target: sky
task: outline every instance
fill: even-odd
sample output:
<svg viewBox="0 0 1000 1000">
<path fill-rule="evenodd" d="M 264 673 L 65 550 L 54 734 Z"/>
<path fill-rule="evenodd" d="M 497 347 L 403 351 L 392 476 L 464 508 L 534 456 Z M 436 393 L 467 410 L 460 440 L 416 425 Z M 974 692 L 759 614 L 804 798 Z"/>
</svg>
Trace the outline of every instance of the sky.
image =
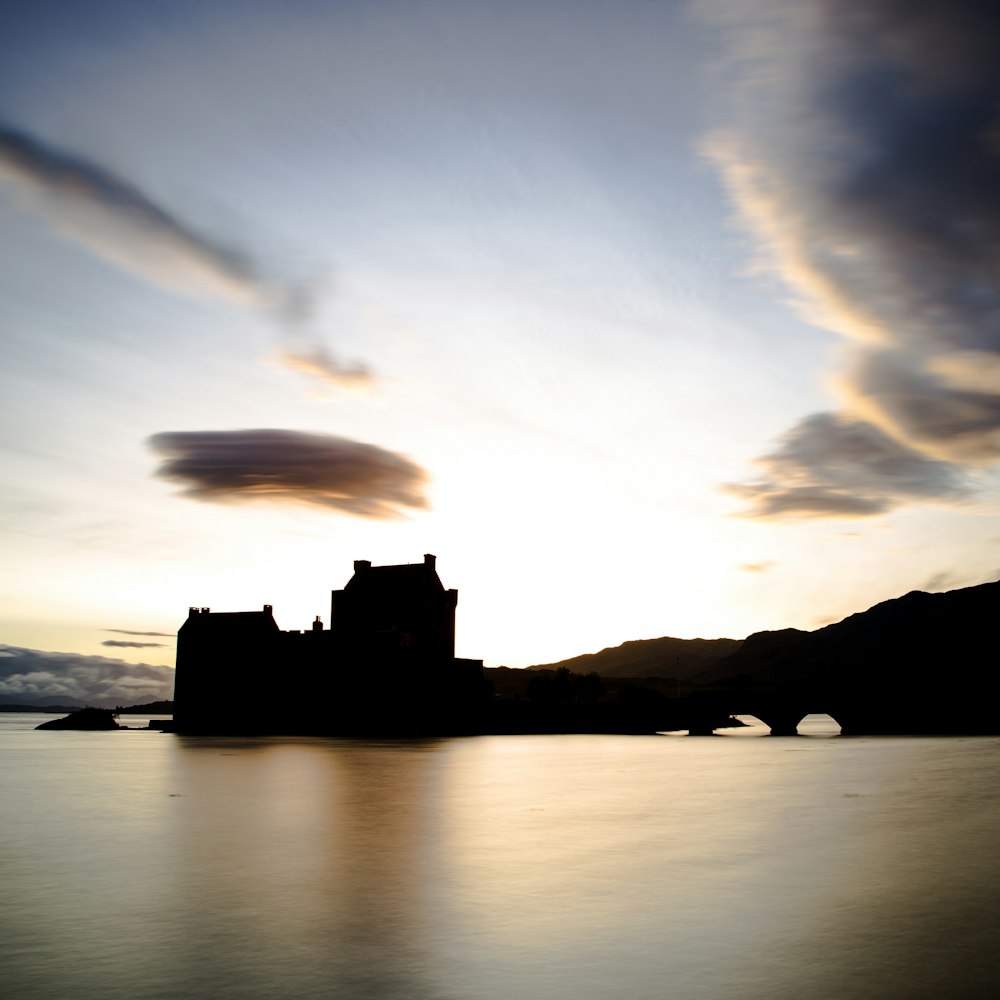
<svg viewBox="0 0 1000 1000">
<path fill-rule="evenodd" d="M 233 612 L 271 604 L 282 629 L 307 629 L 360 559 L 396 565 L 436 554 L 443 585 L 459 590 L 457 654 L 515 667 L 550 662 L 642 637 L 741 637 L 762 629 L 815 628 L 914 589 L 947 590 L 1000 577 L 1000 10 L 966 0 L 574 0 L 432 0 L 35 3 L 0 6 L 0 552 L 0 695 L 168 695 L 175 634 L 191 605 Z"/>
</svg>

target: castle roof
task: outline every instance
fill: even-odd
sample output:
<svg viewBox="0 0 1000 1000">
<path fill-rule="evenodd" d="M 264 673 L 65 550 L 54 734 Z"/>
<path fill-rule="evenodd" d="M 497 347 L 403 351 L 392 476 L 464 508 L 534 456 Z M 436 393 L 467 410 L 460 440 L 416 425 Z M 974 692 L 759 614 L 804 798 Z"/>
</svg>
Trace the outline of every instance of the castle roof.
<svg viewBox="0 0 1000 1000">
<path fill-rule="evenodd" d="M 444 588 L 436 571 L 435 556 L 427 554 L 421 563 L 380 566 L 372 566 L 369 561 L 359 560 L 354 563 L 354 575 L 345 586 L 345 591 L 356 593 L 365 592 L 370 595 L 382 597 L 411 594 L 416 590 L 429 588 L 442 593 Z"/>
<path fill-rule="evenodd" d="M 215 634 L 225 634 L 244 635 L 250 632 L 267 632 L 278 631 L 278 627 L 273 617 L 272 608 L 269 604 L 262 611 L 244 612 L 212 612 L 207 608 L 191 608 L 186 625 L 195 625 L 199 629 L 210 628 Z"/>
</svg>

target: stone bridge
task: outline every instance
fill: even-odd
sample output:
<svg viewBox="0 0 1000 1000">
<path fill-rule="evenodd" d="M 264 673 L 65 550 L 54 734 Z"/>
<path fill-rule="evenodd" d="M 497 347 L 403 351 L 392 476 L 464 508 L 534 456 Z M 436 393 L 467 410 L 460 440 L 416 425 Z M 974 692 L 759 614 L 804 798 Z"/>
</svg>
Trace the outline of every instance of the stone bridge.
<svg viewBox="0 0 1000 1000">
<path fill-rule="evenodd" d="M 969 704 L 949 704 L 912 696 L 912 692 L 858 692 L 747 688 L 722 688 L 697 691 L 682 700 L 679 715 L 691 735 L 710 735 L 728 716 L 747 715 L 760 719 L 775 736 L 797 735 L 799 723 L 809 714 L 824 714 L 829 716 L 840 726 L 842 735 L 874 735 L 931 732 L 953 732 L 996 731 L 996 720 L 985 721 Z"/>
</svg>

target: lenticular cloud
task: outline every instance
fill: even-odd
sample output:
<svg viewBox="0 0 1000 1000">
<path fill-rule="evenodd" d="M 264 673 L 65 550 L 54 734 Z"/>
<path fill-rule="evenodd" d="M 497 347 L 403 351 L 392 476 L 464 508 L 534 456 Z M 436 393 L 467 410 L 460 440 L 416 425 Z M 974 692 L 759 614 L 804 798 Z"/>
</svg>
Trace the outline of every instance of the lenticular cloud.
<svg viewBox="0 0 1000 1000">
<path fill-rule="evenodd" d="M 405 508 L 420 509 L 428 505 L 423 491 L 428 476 L 422 468 L 406 457 L 374 445 L 329 435 L 278 429 L 247 429 L 230 431 L 164 432 L 151 437 L 148 444 L 164 458 L 156 474 L 183 487 L 183 495 L 194 499 L 217 502 L 256 501 L 312 504 L 357 516 L 385 519 L 401 516 Z"/>
<path fill-rule="evenodd" d="M 847 359 L 833 379 L 843 412 L 826 415 L 832 423 L 869 426 L 868 439 L 882 434 L 910 454 L 908 471 L 901 476 L 883 474 L 884 447 L 858 449 L 846 435 L 833 492 L 827 487 L 832 454 L 826 449 L 819 466 L 810 447 L 790 457 L 786 439 L 777 469 L 772 455 L 761 460 L 774 472 L 750 490 L 759 517 L 801 511 L 863 517 L 918 499 L 955 499 L 962 470 L 1000 460 L 1000 57 L 1000 6 L 964 0 L 791 0 L 723 5 L 736 51 L 745 100 L 738 102 L 738 126 L 710 143 L 713 156 L 739 208 L 808 317 L 842 334 L 848 341 Z M 789 432 L 792 440 L 813 432 L 801 426 Z"/>
</svg>

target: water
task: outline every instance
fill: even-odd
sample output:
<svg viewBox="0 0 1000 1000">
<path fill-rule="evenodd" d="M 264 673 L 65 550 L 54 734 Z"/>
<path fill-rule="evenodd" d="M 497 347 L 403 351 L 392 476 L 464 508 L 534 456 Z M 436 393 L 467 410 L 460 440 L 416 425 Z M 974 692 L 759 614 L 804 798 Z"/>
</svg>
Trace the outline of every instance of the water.
<svg viewBox="0 0 1000 1000">
<path fill-rule="evenodd" d="M 186 739 L 156 732 L 32 732 L 40 717 L 0 715 L 1 886 L 0 975 L 5 995 L 22 1000 L 349 998 L 353 1000 L 603 1000 L 607 998 L 992 998 L 1000 981 L 1000 866 L 995 858 L 1000 815 L 1000 740 L 993 738 L 837 738 L 830 720 L 807 719 L 805 737 L 769 738 L 758 727 L 711 738 L 582 736 L 496 737 L 417 742 Z"/>
</svg>

